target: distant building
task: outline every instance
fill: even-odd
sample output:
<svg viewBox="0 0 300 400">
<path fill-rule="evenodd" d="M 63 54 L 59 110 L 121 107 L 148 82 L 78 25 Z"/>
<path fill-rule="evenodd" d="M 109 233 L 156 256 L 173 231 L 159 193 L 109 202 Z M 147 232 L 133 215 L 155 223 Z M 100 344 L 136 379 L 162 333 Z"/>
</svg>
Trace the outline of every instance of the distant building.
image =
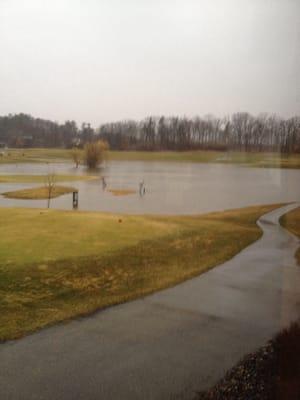
<svg viewBox="0 0 300 400">
<path fill-rule="evenodd" d="M 24 147 L 31 147 L 33 144 L 33 136 L 29 135 L 25 136 L 23 136 L 22 139 L 23 139 L 23 143 Z"/>
<path fill-rule="evenodd" d="M 81 147 L 82 145 L 82 143 L 81 138 L 77 137 L 76 137 L 72 139 L 72 146 L 77 147 Z"/>
<path fill-rule="evenodd" d="M 4 142 L 0 142 L 0 149 L 6 149 L 7 148 L 7 144 Z"/>
</svg>

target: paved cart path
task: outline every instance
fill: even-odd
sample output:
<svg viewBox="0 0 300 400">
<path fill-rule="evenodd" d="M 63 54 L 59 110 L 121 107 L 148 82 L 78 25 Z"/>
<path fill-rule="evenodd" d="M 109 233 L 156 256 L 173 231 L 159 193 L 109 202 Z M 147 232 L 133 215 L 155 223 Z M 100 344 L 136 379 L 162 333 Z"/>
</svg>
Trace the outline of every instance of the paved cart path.
<svg viewBox="0 0 300 400">
<path fill-rule="evenodd" d="M 95 400 L 118 399 L 122 400 L 149 399 L 191 399 L 194 391 L 204 389 L 216 382 L 240 357 L 261 345 L 282 327 L 300 316 L 300 269 L 296 264 L 294 254 L 299 244 L 299 240 L 278 225 L 279 217 L 297 205 L 289 205 L 263 216 L 258 223 L 265 232 L 261 239 L 224 264 L 198 277 L 177 286 L 129 303 L 113 307 L 89 317 L 54 326 L 22 339 L 0 345 L 0 400 Z"/>
</svg>

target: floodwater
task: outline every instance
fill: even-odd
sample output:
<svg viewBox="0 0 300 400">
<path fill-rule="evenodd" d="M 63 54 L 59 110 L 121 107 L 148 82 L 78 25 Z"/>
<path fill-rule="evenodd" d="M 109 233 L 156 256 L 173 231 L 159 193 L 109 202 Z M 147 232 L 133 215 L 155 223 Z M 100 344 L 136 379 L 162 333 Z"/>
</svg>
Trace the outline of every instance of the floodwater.
<svg viewBox="0 0 300 400">
<path fill-rule="evenodd" d="M 98 180 L 71 182 L 67 184 L 79 189 L 79 210 L 97 211 L 134 214 L 195 214 L 260 204 L 300 201 L 300 170 L 289 169 L 255 168 L 233 165 L 165 162 L 111 161 L 93 174 L 99 176 Z M 84 167 L 74 168 L 72 164 L 61 163 L 39 164 L 0 165 L 0 174 L 45 174 L 50 173 L 83 175 L 88 173 Z M 46 200 L 21 200 L 7 199 L 0 195 L 0 206 L 29 207 L 46 207 Z M 51 208 L 62 209 L 72 209 L 72 195 L 68 194 L 51 200 Z M 6 184 L 0 183 L 0 193 L 8 191 L 38 186 L 42 184 Z M 107 189 L 131 189 L 136 190 L 135 194 L 117 197 L 111 194 Z M 139 195 L 139 183 L 144 181 L 146 192 L 144 196 Z M 105 177 L 107 188 L 103 190 L 101 176 Z"/>
</svg>

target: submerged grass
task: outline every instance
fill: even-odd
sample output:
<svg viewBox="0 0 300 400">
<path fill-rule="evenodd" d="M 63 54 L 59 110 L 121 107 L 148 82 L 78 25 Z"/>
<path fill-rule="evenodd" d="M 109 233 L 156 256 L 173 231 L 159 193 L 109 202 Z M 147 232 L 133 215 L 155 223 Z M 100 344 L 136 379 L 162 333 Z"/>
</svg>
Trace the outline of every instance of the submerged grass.
<svg viewBox="0 0 300 400">
<path fill-rule="evenodd" d="M 124 196 L 132 194 L 135 194 L 136 192 L 135 190 L 127 189 L 109 189 L 108 191 L 115 196 Z"/>
<path fill-rule="evenodd" d="M 106 214 L 18 209 L 0 209 L 0 218 L 3 223 L 0 226 L 0 340 L 13 339 L 53 323 L 92 312 L 98 309 L 139 297 L 170 286 L 197 275 L 227 260 L 261 236 L 261 231 L 255 223 L 259 216 L 276 208 L 278 205 L 248 207 L 244 209 L 191 217 L 160 217 L 120 216 Z"/>
</svg>

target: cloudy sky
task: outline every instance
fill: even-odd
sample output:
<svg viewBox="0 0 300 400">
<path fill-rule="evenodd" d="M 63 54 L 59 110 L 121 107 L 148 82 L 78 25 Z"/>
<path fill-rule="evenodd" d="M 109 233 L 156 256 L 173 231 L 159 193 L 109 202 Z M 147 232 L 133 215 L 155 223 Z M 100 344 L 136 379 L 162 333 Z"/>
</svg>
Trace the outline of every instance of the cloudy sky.
<svg viewBox="0 0 300 400">
<path fill-rule="evenodd" d="M 173 114 L 192 116 L 210 113 L 221 116 L 237 111 L 264 112 L 273 112 L 286 117 L 300 113 L 300 0 L 0 0 L 0 115 L 22 112 L 59 121 L 74 119 L 79 122 L 89 121 L 95 126 L 107 121 L 128 118 L 142 118 L 148 115 Z"/>
</svg>

